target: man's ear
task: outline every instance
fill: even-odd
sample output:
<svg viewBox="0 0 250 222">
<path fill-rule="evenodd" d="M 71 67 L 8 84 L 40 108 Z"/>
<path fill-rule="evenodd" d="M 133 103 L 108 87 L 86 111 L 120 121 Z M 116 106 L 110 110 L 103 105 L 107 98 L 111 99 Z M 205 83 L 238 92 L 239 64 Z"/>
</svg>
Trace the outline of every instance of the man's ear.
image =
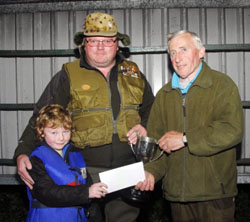
<svg viewBox="0 0 250 222">
<path fill-rule="evenodd" d="M 199 51 L 199 55 L 200 59 L 204 58 L 204 57 L 206 53 L 205 47 L 202 47 Z"/>
</svg>

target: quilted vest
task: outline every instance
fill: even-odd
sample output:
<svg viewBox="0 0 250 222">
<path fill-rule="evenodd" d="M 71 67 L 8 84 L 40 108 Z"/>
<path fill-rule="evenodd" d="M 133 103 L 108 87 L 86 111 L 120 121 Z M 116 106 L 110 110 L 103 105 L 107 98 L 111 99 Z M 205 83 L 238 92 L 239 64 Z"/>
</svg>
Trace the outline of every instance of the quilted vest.
<svg viewBox="0 0 250 222">
<path fill-rule="evenodd" d="M 118 65 L 118 88 L 120 95 L 121 101 L 119 114 L 116 120 L 114 119 L 111 104 L 111 97 L 109 84 L 105 77 L 95 70 L 91 70 L 81 67 L 80 66 L 80 60 L 75 61 L 70 63 L 64 64 L 63 68 L 68 74 L 70 82 L 70 88 L 71 100 L 67 108 L 72 114 L 73 123 L 72 140 L 77 147 L 82 148 L 88 146 L 93 147 L 111 143 L 112 141 L 112 135 L 118 133 L 120 141 L 127 142 L 127 133 L 132 127 L 141 122 L 141 119 L 138 111 L 139 107 L 142 103 L 145 83 L 136 64 L 128 61 L 124 61 Z"/>
</svg>

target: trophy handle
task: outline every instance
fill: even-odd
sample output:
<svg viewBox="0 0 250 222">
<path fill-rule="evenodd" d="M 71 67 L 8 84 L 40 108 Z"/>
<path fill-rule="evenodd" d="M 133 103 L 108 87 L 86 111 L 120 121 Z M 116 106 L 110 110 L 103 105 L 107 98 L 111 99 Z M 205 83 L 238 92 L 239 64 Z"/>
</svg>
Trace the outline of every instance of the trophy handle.
<svg viewBox="0 0 250 222">
<path fill-rule="evenodd" d="M 164 151 L 165 150 L 162 150 L 158 157 L 157 157 L 153 159 L 149 161 L 151 162 L 157 160 L 163 155 Z"/>
<path fill-rule="evenodd" d="M 129 144 L 134 155 L 136 156 L 136 154 L 134 150 L 134 145 L 131 143 L 129 143 Z"/>
<path fill-rule="evenodd" d="M 134 145 L 131 143 L 129 143 L 129 144 L 134 155 L 137 156 L 135 150 L 134 149 Z M 136 131 L 137 141 L 137 143 L 140 137 L 138 132 L 136 129 L 135 133 Z"/>
</svg>

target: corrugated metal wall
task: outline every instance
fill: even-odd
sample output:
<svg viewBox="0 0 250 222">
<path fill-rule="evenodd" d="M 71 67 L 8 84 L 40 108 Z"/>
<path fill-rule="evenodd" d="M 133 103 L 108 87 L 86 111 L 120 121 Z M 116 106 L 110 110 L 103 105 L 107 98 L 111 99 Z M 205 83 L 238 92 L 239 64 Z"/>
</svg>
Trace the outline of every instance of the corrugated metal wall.
<svg viewBox="0 0 250 222">
<path fill-rule="evenodd" d="M 113 14 L 118 24 L 119 31 L 128 34 L 131 38 L 133 47 L 157 46 L 166 47 L 167 43 L 166 35 L 170 32 L 182 29 L 188 29 L 199 34 L 204 44 L 242 44 L 250 43 L 250 8 L 155 8 L 153 9 L 131 9 L 97 10 Z M 81 30 L 84 17 L 94 10 L 85 10 L 83 11 L 72 11 L 21 13 L 0 14 L 0 50 L 24 50 L 47 49 L 74 49 L 73 37 L 76 32 Z M 0 58 L 0 103 L 31 103 L 36 102 L 50 79 L 61 67 L 63 63 L 73 60 L 74 58 L 54 58 Z M 242 100 L 250 100 L 250 52 L 211 52 L 206 55 L 205 60 L 213 68 L 228 74 L 238 85 Z M 13 154 L 19 138 L 31 115 L 31 111 L 0 111 L 0 158 L 11 158 Z M 132 55 L 130 59 L 136 62 L 147 77 L 155 94 L 168 80 L 171 75 L 167 54 Z M 250 157 L 250 137 L 245 136 L 242 147 L 241 157 Z M 245 109 L 246 129 L 245 135 L 250 135 L 250 109 Z M 15 167 L 2 167 L 0 173 L 15 173 Z M 250 172 L 248 167 L 239 167 L 239 173 Z"/>
</svg>

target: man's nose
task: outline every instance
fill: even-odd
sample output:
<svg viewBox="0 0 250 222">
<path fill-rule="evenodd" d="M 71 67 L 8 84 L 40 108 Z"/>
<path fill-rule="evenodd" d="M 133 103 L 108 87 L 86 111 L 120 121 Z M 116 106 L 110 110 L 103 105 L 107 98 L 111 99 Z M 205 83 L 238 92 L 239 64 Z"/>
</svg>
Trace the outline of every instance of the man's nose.
<svg viewBox="0 0 250 222">
<path fill-rule="evenodd" d="M 180 53 L 176 53 L 175 59 L 175 63 L 176 61 L 177 63 L 181 60 L 181 56 Z"/>
<path fill-rule="evenodd" d="M 100 49 L 104 48 L 104 46 L 103 41 L 98 41 L 97 48 Z"/>
</svg>

